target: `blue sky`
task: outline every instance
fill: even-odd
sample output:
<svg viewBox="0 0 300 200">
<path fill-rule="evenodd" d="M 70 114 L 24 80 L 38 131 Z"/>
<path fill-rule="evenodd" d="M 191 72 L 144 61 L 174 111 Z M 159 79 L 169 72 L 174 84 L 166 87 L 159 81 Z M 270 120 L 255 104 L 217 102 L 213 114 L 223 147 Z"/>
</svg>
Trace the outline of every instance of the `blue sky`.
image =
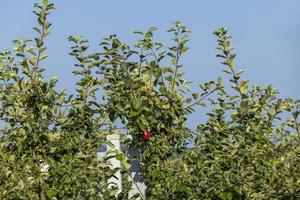
<svg viewBox="0 0 300 200">
<path fill-rule="evenodd" d="M 57 75 L 60 79 L 59 88 L 65 88 L 72 90 L 76 79 L 72 74 L 74 59 L 68 55 L 70 45 L 67 40 L 69 35 L 82 35 L 91 42 L 92 49 L 96 50 L 100 39 L 110 34 L 116 33 L 123 41 L 132 43 L 134 39 L 132 31 L 137 29 L 144 30 L 152 25 L 158 27 L 157 38 L 164 41 L 169 41 L 169 35 L 165 31 L 175 21 L 180 21 L 192 30 L 189 44 L 190 50 L 183 59 L 187 79 L 192 79 L 194 88 L 200 83 L 211 80 L 222 74 L 219 60 L 215 58 L 216 50 L 216 40 L 212 33 L 216 29 L 223 26 L 228 28 L 234 37 L 233 44 L 237 49 L 237 66 L 246 70 L 244 77 L 254 83 L 261 85 L 271 84 L 280 90 L 280 96 L 285 97 L 300 98 L 300 78 L 300 0 L 253 0 L 249 1 L 233 0 L 224 1 L 216 0 L 147 0 L 105 0 L 89 0 L 85 1 L 73 0 L 54 0 L 57 9 L 51 13 L 50 20 L 53 24 L 50 36 L 47 41 L 49 58 L 46 64 L 46 77 Z M 10 41 L 22 37 L 29 38 L 34 34 L 31 27 L 35 25 L 35 19 L 32 13 L 33 4 L 38 1 L 30 0 L 23 1 L 17 0 L 0 0 L 0 50 L 11 47 Z"/>
</svg>

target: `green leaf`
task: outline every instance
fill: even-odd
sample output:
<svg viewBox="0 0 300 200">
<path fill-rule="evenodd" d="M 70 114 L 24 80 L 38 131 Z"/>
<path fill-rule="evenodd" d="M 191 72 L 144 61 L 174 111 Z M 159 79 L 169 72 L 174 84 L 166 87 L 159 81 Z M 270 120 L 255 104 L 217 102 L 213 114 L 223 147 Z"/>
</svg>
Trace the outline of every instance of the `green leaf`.
<svg viewBox="0 0 300 200">
<path fill-rule="evenodd" d="M 117 48 L 121 46 L 121 42 L 117 39 L 113 39 L 112 44 L 112 48 Z"/>
<path fill-rule="evenodd" d="M 39 59 L 41 61 L 47 58 L 48 56 L 44 54 L 45 55 L 41 55 Z"/>
<path fill-rule="evenodd" d="M 33 27 L 33 28 L 37 33 L 41 34 L 41 30 L 37 27 Z"/>
<path fill-rule="evenodd" d="M 137 110 L 141 107 L 142 103 L 143 102 L 139 99 L 135 99 L 133 102 L 133 107 L 136 111 Z"/>
<path fill-rule="evenodd" d="M 118 152 L 115 157 L 116 159 L 120 161 L 124 158 L 124 154 L 122 152 Z"/>
<path fill-rule="evenodd" d="M 187 98 L 186 101 L 186 103 L 190 103 L 192 100 L 192 98 Z"/>
<path fill-rule="evenodd" d="M 195 103 L 197 104 L 196 105 L 200 106 L 205 107 L 206 105 L 204 102 L 200 101 L 199 101 Z"/>
<path fill-rule="evenodd" d="M 232 71 L 230 69 L 226 68 L 227 69 L 223 69 L 222 71 L 228 74 L 232 74 Z"/>
<path fill-rule="evenodd" d="M 199 94 L 197 93 L 193 93 L 192 96 L 194 100 L 195 98 L 195 100 L 199 98 Z"/>
<path fill-rule="evenodd" d="M 232 70 L 235 66 L 235 65 L 234 61 L 230 61 L 229 64 L 229 66 Z"/>
<path fill-rule="evenodd" d="M 143 35 L 144 33 L 142 31 L 136 30 L 132 32 L 135 34 L 139 34 Z"/>
<path fill-rule="evenodd" d="M 142 131 L 146 131 L 148 128 L 145 121 L 141 119 L 138 119 L 137 122 L 139 126 Z"/>
<path fill-rule="evenodd" d="M 244 80 L 242 81 L 241 82 L 241 83 L 239 87 L 240 93 L 244 95 L 247 93 L 248 87 L 248 81 Z"/>
<path fill-rule="evenodd" d="M 159 88 L 159 91 L 162 92 L 160 93 L 165 95 L 167 92 L 167 91 L 166 87 L 162 86 Z"/>
</svg>

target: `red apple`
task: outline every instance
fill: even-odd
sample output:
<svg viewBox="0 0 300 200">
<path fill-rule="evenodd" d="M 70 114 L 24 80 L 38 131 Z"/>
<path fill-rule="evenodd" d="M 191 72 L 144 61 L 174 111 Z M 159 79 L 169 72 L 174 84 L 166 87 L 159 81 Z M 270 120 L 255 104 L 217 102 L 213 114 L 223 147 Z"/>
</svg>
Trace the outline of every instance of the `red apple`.
<svg viewBox="0 0 300 200">
<path fill-rule="evenodd" d="M 147 132 L 146 130 L 142 136 L 142 139 L 145 141 L 147 141 L 151 135 L 151 134 L 150 130 L 147 130 Z"/>
</svg>

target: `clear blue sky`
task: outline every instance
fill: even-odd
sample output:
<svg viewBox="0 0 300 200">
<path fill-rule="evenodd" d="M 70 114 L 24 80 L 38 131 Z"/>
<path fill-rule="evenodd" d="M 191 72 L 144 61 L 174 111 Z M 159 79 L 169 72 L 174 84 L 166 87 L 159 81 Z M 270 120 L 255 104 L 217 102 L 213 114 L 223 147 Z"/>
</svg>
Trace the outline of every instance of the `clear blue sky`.
<svg viewBox="0 0 300 200">
<path fill-rule="evenodd" d="M 84 1 L 74 0 L 54 0 L 57 9 L 51 13 L 50 19 L 53 24 L 52 33 L 47 41 L 49 58 L 47 62 L 47 77 L 57 75 L 60 79 L 59 88 L 67 88 L 72 91 L 75 79 L 72 74 L 74 60 L 68 55 L 70 44 L 66 41 L 70 34 L 82 35 L 91 41 L 94 50 L 102 37 L 115 33 L 124 41 L 132 42 L 134 38 L 132 31 L 136 29 L 144 30 L 152 25 L 158 27 L 157 38 L 168 41 L 169 36 L 165 31 L 173 21 L 180 21 L 192 30 L 190 37 L 190 50 L 184 58 L 186 77 L 194 82 L 194 86 L 205 81 L 211 80 L 222 74 L 219 62 L 215 57 L 216 38 L 211 33 L 216 29 L 223 26 L 228 28 L 234 37 L 233 44 L 237 49 L 237 66 L 246 70 L 244 77 L 254 83 L 261 85 L 271 84 L 280 90 L 280 96 L 285 97 L 300 98 L 300 4 L 300 0 L 253 0 L 249 1 L 233 0 L 222 1 L 218 0 L 147 0 L 88 0 Z M 32 27 L 35 23 L 35 19 L 32 13 L 33 4 L 38 1 L 30 0 L 0 0 L 0 50 L 10 47 L 10 41 L 17 38 L 23 37 L 27 38 L 32 36 L 33 32 Z"/>
</svg>

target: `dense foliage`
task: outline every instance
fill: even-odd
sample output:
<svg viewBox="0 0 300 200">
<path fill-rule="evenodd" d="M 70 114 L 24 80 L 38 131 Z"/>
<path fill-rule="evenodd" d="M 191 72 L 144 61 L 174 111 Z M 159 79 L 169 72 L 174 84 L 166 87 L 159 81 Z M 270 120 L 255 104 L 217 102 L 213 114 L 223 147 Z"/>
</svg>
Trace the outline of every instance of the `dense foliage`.
<svg viewBox="0 0 300 200">
<path fill-rule="evenodd" d="M 46 19 L 54 5 L 46 0 L 35 5 L 38 24 L 34 29 L 37 35 L 33 40 L 14 40 L 15 49 L 0 52 L 0 115 L 2 123 L 2 135 L 0 149 L 0 199 L 127 199 L 127 194 L 133 182 L 123 181 L 123 192 L 118 194 L 115 186 L 107 182 L 117 170 L 121 170 L 125 181 L 130 167 L 128 158 L 119 152 L 115 157 L 123 162 L 121 169 L 111 169 L 107 163 L 111 158 L 97 158 L 96 149 L 106 143 L 105 136 L 123 128 L 134 140 L 122 144 L 128 150 L 133 148 L 139 150 L 142 169 L 147 187 L 146 199 L 300 199 L 300 126 L 299 122 L 300 100 L 277 98 L 278 91 L 271 86 L 263 87 L 251 84 L 241 78 L 242 70 L 236 70 L 234 49 L 231 45 L 231 37 L 223 27 L 214 32 L 218 40 L 219 57 L 225 67 L 223 71 L 230 79 L 224 83 L 221 77 L 200 85 L 199 92 L 192 92 L 189 86 L 190 81 L 184 79 L 184 66 L 181 61 L 181 57 L 188 49 L 187 45 L 189 29 L 177 22 L 167 31 L 172 34 L 173 45 L 169 46 L 152 38 L 156 28 L 152 27 L 145 32 L 139 31 L 133 32 L 139 37 L 133 46 L 125 44 L 115 34 L 101 40 L 99 52 L 88 53 L 88 42 L 81 37 L 70 36 L 69 40 L 72 44 L 70 55 L 76 59 L 74 74 L 80 77 L 74 95 L 69 95 L 56 89 L 57 77 L 45 81 L 44 76 L 43 60 L 46 59 L 44 40 L 48 35 L 51 24 Z M 199 124 L 196 130 L 191 130 L 185 123 L 190 114 L 204 106 L 211 108 L 206 123 Z"/>
</svg>

